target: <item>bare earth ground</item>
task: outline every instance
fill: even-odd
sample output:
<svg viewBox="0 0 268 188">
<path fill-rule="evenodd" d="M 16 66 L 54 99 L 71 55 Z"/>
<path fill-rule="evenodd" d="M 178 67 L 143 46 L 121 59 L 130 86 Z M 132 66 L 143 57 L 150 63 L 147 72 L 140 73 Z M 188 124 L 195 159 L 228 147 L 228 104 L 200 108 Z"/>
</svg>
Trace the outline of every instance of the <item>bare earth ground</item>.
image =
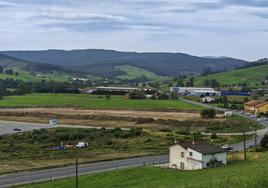
<svg viewBox="0 0 268 188">
<path fill-rule="evenodd" d="M 0 109 L 0 120 L 17 121 L 25 122 L 42 123 L 48 123 L 49 118 L 52 116 L 58 117 L 58 124 L 81 125 L 85 126 L 100 127 L 109 127 L 132 128 L 137 128 L 137 127 L 146 129 L 157 130 L 163 128 L 163 125 L 158 124 L 155 122 L 148 122 L 136 123 L 138 118 L 151 118 L 155 120 L 161 119 L 168 120 L 184 121 L 186 120 L 207 121 L 211 121 L 208 119 L 201 119 L 199 113 L 168 112 L 150 111 L 121 110 L 88 110 L 69 108 L 24 108 L 20 109 Z M 219 114 L 213 121 L 224 121 L 223 115 Z"/>
<path fill-rule="evenodd" d="M 154 123 L 148 123 L 138 124 L 134 122 L 130 121 L 106 120 L 93 120 L 73 119 L 68 119 L 64 118 L 66 119 L 59 119 L 58 122 L 59 125 L 65 124 L 70 125 L 76 126 L 83 125 L 81 126 L 101 127 L 109 127 L 128 128 L 141 128 L 153 130 L 158 130 L 164 127 L 162 125 Z M 48 123 L 48 118 L 44 117 L 21 116 L 0 116 L 0 120 L 12 121 L 36 123 Z"/>
<path fill-rule="evenodd" d="M 78 115 L 81 116 L 85 115 L 100 116 L 105 116 L 124 117 L 143 118 L 164 119 L 181 120 L 181 121 L 185 120 L 189 120 L 200 119 L 200 114 L 198 113 L 193 113 L 171 112 L 166 112 L 150 111 L 146 111 L 124 110 L 86 110 L 70 108 L 24 108 L 22 109 L 0 109 L 0 113 L 6 113 L 11 115 L 13 114 L 15 115 L 21 113 L 37 114 L 38 113 L 40 115 L 44 114 L 65 115 L 74 116 Z M 218 117 L 223 117 L 223 115 L 218 115 Z"/>
</svg>

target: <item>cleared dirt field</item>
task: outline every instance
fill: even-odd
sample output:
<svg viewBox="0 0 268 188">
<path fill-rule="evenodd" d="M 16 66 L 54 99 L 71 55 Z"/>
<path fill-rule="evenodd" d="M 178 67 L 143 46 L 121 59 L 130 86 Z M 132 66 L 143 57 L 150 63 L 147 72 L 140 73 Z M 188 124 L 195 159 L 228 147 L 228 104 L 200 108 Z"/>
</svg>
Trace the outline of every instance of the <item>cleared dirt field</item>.
<svg viewBox="0 0 268 188">
<path fill-rule="evenodd" d="M 168 112 L 150 111 L 146 111 L 124 110 L 85 110 L 70 108 L 24 108 L 22 109 L 2 109 L 0 110 L 0 114 L 3 116 L 14 115 L 19 116 L 24 114 L 25 115 L 35 115 L 41 117 L 45 115 L 63 115 L 71 117 L 79 116 L 82 120 L 84 115 L 84 117 L 91 116 L 91 117 L 96 116 L 107 116 L 118 117 L 129 118 L 127 117 L 136 118 L 152 118 L 156 120 L 159 119 L 165 119 L 180 120 L 182 121 L 187 120 L 191 120 L 200 119 L 200 114 L 198 113 L 192 113 L 172 112 Z M 218 117 L 223 117 L 222 115 L 218 115 Z"/>
</svg>

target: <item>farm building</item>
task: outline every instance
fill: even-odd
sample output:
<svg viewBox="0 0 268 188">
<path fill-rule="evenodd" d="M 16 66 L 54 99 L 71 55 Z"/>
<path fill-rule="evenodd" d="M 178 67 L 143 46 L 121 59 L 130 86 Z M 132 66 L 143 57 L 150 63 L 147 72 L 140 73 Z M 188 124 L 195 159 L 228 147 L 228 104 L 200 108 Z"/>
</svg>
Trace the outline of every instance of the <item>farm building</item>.
<svg viewBox="0 0 268 188">
<path fill-rule="evenodd" d="M 152 94 L 157 91 L 153 88 L 145 86 L 146 87 L 96 87 L 92 93 L 95 94 L 113 94 L 124 95 L 133 91 L 142 91 L 147 94 Z"/>
<path fill-rule="evenodd" d="M 244 110 L 249 113 L 255 114 L 264 113 L 268 112 L 268 102 L 256 100 L 252 100 L 247 102 L 244 104 Z"/>
<path fill-rule="evenodd" d="M 170 147 L 169 156 L 169 166 L 170 168 L 186 170 L 193 170 L 214 167 L 219 166 L 228 164 L 227 163 L 227 152 L 226 150 L 216 146 L 202 142 L 197 143 L 193 142 L 183 142 L 185 143 L 180 143 Z"/>
<path fill-rule="evenodd" d="M 170 91 L 176 93 L 183 95 L 192 96 L 221 96 L 221 92 L 217 91 L 213 88 L 205 88 L 189 87 L 172 87 L 171 86 Z"/>
</svg>

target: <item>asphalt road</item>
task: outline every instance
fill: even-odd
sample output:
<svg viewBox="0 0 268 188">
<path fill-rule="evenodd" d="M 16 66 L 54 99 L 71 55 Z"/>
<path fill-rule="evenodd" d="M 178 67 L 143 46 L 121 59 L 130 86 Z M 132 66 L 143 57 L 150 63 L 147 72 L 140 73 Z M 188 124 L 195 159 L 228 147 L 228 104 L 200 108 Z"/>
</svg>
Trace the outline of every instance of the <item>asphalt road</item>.
<svg viewBox="0 0 268 188">
<path fill-rule="evenodd" d="M 45 181 L 54 179 L 65 178 L 75 176 L 75 166 L 68 166 L 59 168 L 43 170 L 36 171 L 22 172 L 16 174 L 12 174 L 4 175 L 0 176 L 0 188 L 11 187 L 17 185 L 28 184 L 36 182 Z M 113 161 L 101 162 L 89 164 L 85 164 L 79 165 L 79 175 L 81 175 L 93 173 L 106 171 L 116 169 L 130 167 L 134 167 L 146 165 L 159 164 L 168 163 L 168 155 L 163 155 L 161 156 L 143 157 L 137 158 L 117 160 Z"/>
<path fill-rule="evenodd" d="M 0 119 L 0 135 L 12 134 L 20 132 L 32 131 L 33 130 L 45 128 L 54 128 L 58 127 L 71 128 L 82 128 L 89 129 L 93 128 L 100 129 L 103 127 L 84 126 L 78 125 L 71 125 L 61 124 L 54 126 L 49 126 L 48 124 L 36 123 L 17 122 L 13 121 L 1 121 Z M 21 129 L 21 131 L 15 131 L 16 127 L 17 128 Z M 129 130 L 129 128 L 121 128 L 124 130 Z M 111 127 L 109 128 L 109 127 L 107 129 L 115 129 Z"/>
<path fill-rule="evenodd" d="M 30 131 L 35 129 L 50 128 L 51 128 L 48 124 L 46 125 L 47 124 L 31 123 L 16 122 L 6 121 L 0 121 L 0 135 L 11 134 L 21 132 Z M 14 131 L 15 128 L 18 128 L 22 130 L 20 131 Z"/>
<path fill-rule="evenodd" d="M 262 121 L 264 122 L 260 122 L 264 127 L 264 129 L 258 131 L 257 136 L 257 144 L 259 144 L 261 140 L 264 136 L 264 135 L 268 134 L 268 121 Z M 181 100 L 186 102 L 189 103 L 196 105 L 202 106 L 206 108 L 212 108 L 219 111 L 229 111 L 231 110 L 217 107 L 202 103 L 188 100 L 184 99 L 181 99 Z M 244 150 L 244 142 L 239 142 L 241 143 L 234 144 L 232 145 L 233 149 L 233 151 L 240 151 Z M 255 145 L 255 139 L 251 139 L 246 141 L 246 148 L 248 148 Z M 237 112 L 232 112 L 236 115 L 250 119 L 254 121 L 256 121 L 256 119 L 253 119 L 246 115 L 245 114 L 241 114 Z"/>
</svg>

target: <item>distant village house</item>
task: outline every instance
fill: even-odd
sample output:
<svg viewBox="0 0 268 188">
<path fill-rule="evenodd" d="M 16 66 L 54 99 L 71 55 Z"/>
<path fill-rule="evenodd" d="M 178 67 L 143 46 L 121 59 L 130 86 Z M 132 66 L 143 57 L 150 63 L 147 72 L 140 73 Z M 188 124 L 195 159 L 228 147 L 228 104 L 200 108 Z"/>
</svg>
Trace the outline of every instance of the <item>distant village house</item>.
<svg viewBox="0 0 268 188">
<path fill-rule="evenodd" d="M 245 112 L 255 114 L 265 113 L 268 112 L 268 102 L 257 100 L 253 100 L 249 101 L 244 104 L 244 108 Z"/>
</svg>

